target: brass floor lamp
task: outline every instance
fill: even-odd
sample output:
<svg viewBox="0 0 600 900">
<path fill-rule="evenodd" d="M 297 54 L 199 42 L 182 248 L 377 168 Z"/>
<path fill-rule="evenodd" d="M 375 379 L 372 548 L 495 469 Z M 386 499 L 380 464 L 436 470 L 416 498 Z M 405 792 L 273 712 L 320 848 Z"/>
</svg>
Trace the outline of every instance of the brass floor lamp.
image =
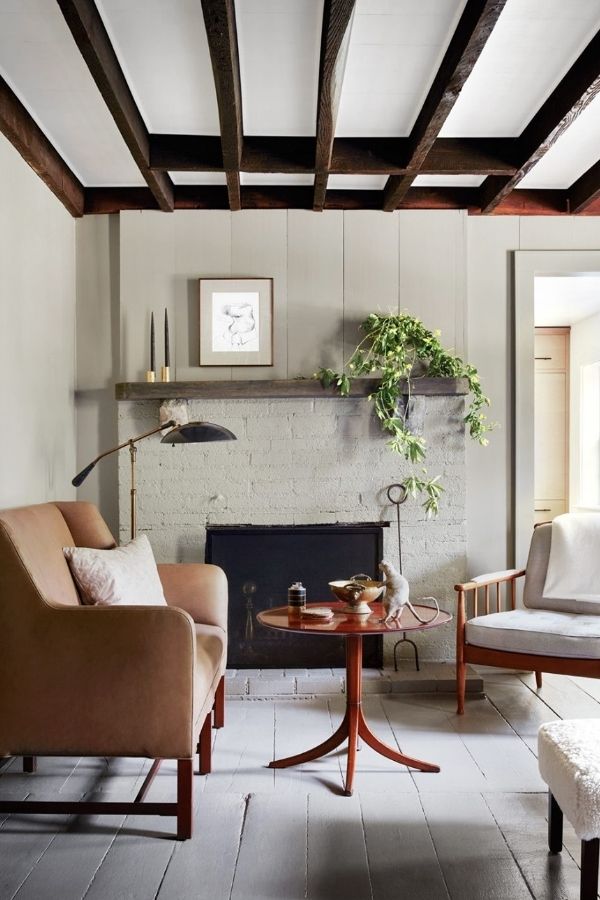
<svg viewBox="0 0 600 900">
<path fill-rule="evenodd" d="M 130 509 L 131 523 L 131 539 L 135 538 L 137 533 L 137 500 L 136 471 L 137 443 L 168 428 L 173 429 L 162 437 L 161 443 L 178 444 L 236 440 L 236 436 L 229 430 L 222 426 L 207 422 L 191 422 L 177 426 L 175 421 L 171 420 L 148 431 L 131 438 L 100 454 L 75 476 L 72 481 L 72 486 L 79 487 L 101 459 L 126 447 L 129 447 L 131 466 Z"/>
</svg>

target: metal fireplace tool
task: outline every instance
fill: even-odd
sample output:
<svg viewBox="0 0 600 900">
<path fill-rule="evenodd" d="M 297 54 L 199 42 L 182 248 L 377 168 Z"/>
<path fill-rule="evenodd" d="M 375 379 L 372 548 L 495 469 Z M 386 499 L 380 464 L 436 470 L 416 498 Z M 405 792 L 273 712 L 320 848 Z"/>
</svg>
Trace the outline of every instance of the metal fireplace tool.
<svg viewBox="0 0 600 900">
<path fill-rule="evenodd" d="M 391 484 L 387 490 L 387 496 L 390 502 L 396 507 L 397 521 L 398 551 L 399 572 L 403 575 L 402 564 L 401 527 L 400 511 L 400 507 L 407 499 L 408 493 L 405 487 L 401 484 Z M 413 647 L 415 658 L 416 671 L 420 671 L 419 658 L 418 649 L 416 643 L 407 637 L 406 632 L 403 632 L 402 638 L 395 643 L 393 653 L 395 671 L 398 671 L 397 653 L 398 647 L 401 643 L 408 643 Z"/>
</svg>

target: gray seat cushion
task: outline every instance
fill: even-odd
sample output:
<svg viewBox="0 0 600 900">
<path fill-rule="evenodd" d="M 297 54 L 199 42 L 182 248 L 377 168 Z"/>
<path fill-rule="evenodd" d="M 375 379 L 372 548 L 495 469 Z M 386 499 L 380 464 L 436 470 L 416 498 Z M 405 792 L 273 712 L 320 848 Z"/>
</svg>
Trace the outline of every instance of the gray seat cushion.
<svg viewBox="0 0 600 900">
<path fill-rule="evenodd" d="M 548 610 L 582 614 L 590 616 L 600 616 L 600 604 L 566 598 L 562 599 L 552 599 L 544 598 L 543 594 L 551 547 L 552 527 L 550 523 L 537 527 L 533 532 L 527 564 L 523 600 L 524 605 L 529 609 Z"/>
<path fill-rule="evenodd" d="M 557 612 L 550 610 L 517 609 L 513 611 L 496 613 L 477 617 L 466 622 L 466 640 L 467 644 L 495 650 L 569 658 L 600 659 L 600 616 Z"/>
</svg>

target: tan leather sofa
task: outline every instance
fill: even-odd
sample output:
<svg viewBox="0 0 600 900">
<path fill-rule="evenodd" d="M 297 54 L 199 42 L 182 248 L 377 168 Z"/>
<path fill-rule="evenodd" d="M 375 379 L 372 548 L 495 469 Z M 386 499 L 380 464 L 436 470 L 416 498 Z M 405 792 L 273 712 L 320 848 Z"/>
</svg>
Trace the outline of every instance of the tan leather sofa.
<svg viewBox="0 0 600 900">
<path fill-rule="evenodd" d="M 0 812 L 59 812 L 176 815 L 179 839 L 191 836 L 193 757 L 198 749 L 201 773 L 210 772 L 211 720 L 214 711 L 214 727 L 222 727 L 227 640 L 227 580 L 217 566 L 197 564 L 158 565 L 168 606 L 82 607 L 61 548 L 72 545 L 111 549 L 116 542 L 95 506 L 81 502 L 58 502 L 0 511 L 0 757 L 23 755 L 25 771 L 34 771 L 36 755 L 128 756 L 178 760 L 177 803 L 141 803 L 159 764 L 154 764 L 134 803 L 80 803 L 0 802 Z"/>
</svg>

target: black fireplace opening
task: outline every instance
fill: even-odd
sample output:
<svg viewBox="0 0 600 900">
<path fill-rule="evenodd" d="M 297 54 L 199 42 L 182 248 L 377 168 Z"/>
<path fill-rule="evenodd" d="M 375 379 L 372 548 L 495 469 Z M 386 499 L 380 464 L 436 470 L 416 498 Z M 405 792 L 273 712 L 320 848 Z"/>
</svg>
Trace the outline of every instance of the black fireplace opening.
<svg viewBox="0 0 600 900">
<path fill-rule="evenodd" d="M 287 588 L 294 582 L 301 581 L 307 589 L 307 602 L 328 602 L 334 599 L 327 582 L 362 574 L 378 578 L 378 565 L 383 555 L 383 529 L 388 523 L 268 526 L 208 526 L 205 560 L 221 567 L 227 575 L 229 586 L 229 616 L 228 665 L 232 668 L 276 668 L 343 667 L 345 663 L 345 646 L 343 637 L 288 634 L 263 627 L 255 619 L 259 611 L 287 604 Z M 382 636 L 367 636 L 363 642 L 363 660 L 366 667 L 382 667 Z"/>
</svg>

